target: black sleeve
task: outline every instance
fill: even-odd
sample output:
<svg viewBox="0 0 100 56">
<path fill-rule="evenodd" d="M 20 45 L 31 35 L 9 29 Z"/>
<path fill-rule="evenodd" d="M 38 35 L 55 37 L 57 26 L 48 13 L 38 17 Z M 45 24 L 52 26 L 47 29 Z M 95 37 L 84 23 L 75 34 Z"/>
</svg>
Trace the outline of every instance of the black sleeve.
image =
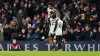
<svg viewBox="0 0 100 56">
<path fill-rule="evenodd" d="M 55 29 L 54 27 L 54 32 L 55 32 L 58 24 L 56 20 Z"/>
<path fill-rule="evenodd" d="M 66 27 L 66 24 L 63 20 L 63 25 L 62 30 L 64 31 Z"/>
<path fill-rule="evenodd" d="M 62 32 L 63 34 L 66 28 L 66 24 L 63 20 Z"/>
</svg>

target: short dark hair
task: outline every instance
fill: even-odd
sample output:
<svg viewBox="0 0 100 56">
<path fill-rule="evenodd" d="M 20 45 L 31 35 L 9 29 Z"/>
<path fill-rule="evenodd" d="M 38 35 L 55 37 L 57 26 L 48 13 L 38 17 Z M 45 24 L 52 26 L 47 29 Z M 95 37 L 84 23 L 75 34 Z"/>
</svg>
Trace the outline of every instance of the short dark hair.
<svg viewBox="0 0 100 56">
<path fill-rule="evenodd" d="M 53 2 L 50 2 L 47 4 L 53 6 Z"/>
<path fill-rule="evenodd" d="M 52 12 L 51 10 L 50 14 L 54 14 L 53 10 Z"/>
</svg>

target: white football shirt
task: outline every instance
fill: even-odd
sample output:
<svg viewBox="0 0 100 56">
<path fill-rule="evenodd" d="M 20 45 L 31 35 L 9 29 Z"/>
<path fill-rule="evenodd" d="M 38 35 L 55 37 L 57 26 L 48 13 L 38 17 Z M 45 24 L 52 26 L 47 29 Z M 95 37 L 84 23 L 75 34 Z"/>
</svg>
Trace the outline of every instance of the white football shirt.
<svg viewBox="0 0 100 56">
<path fill-rule="evenodd" d="M 63 28 L 62 30 L 63 26 L 63 22 L 60 18 L 57 22 L 57 27 L 56 28 L 55 35 L 61 35 L 62 37 L 63 33 Z"/>
<path fill-rule="evenodd" d="M 53 34 L 56 23 L 56 19 L 50 18 L 50 22 L 49 27 L 50 27 L 49 32 L 49 34 Z"/>
</svg>

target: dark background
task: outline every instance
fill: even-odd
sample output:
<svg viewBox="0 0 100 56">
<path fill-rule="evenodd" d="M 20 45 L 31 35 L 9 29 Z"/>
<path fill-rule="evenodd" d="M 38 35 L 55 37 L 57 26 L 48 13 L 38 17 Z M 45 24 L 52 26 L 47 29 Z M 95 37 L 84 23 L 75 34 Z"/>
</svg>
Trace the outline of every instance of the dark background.
<svg viewBox="0 0 100 56">
<path fill-rule="evenodd" d="M 90 3 L 95 3 L 97 7 L 98 15 L 100 19 L 100 13 L 99 12 L 100 12 L 100 0 L 87 0 L 87 2 L 90 2 Z M 56 1 L 60 1 L 62 4 L 63 2 L 70 3 L 72 0 L 45 0 L 50 2 L 56 2 Z M 2 6 L 3 2 L 7 2 L 7 1 L 14 1 L 14 0 L 0 0 L 0 7 Z M 41 0 L 38 0 L 38 1 L 41 1 Z M 37 1 L 37 0 L 36 1 Z"/>
</svg>

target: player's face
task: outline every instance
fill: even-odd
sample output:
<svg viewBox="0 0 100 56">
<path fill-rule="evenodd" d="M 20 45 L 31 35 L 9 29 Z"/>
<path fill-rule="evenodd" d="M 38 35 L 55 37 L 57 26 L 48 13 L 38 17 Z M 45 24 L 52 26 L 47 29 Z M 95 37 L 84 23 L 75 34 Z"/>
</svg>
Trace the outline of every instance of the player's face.
<svg viewBox="0 0 100 56">
<path fill-rule="evenodd" d="M 35 24 L 34 25 L 33 23 L 32 28 L 35 28 Z"/>
<path fill-rule="evenodd" d="M 54 8 L 50 5 L 47 6 L 51 9 L 52 9 Z"/>
<path fill-rule="evenodd" d="M 86 26 L 86 30 L 89 30 L 89 28 L 90 27 Z"/>
<path fill-rule="evenodd" d="M 37 28 L 37 32 L 38 31 L 41 29 Z"/>
<path fill-rule="evenodd" d="M 70 15 L 70 12 L 67 12 L 66 15 Z"/>
<path fill-rule="evenodd" d="M 14 44 L 16 44 L 16 40 L 14 38 L 13 43 Z"/>
<path fill-rule="evenodd" d="M 35 15 L 34 20 L 37 20 L 37 17 Z"/>
</svg>

